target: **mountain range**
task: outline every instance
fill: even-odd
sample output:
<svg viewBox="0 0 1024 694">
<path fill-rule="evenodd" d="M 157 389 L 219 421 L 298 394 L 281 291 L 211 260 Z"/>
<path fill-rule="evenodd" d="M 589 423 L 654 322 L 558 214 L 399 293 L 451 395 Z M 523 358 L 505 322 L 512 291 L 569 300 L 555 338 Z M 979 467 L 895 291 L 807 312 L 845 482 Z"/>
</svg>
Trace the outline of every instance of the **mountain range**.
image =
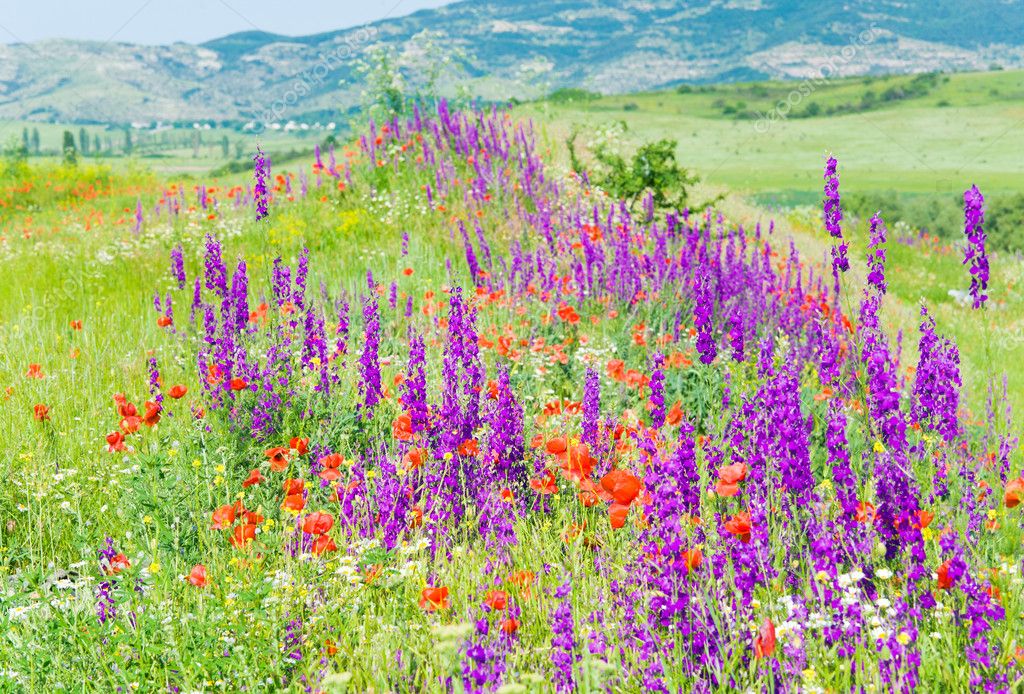
<svg viewBox="0 0 1024 694">
<path fill-rule="evenodd" d="M 198 45 L 180 43 L 158 46 L 64 40 L 0 45 L 0 119 L 95 123 L 134 123 L 209 121 L 237 123 L 328 120 L 363 103 L 368 80 L 379 85 L 383 76 L 397 77 L 403 90 L 470 95 L 492 100 L 536 98 L 566 86 L 604 93 L 619 93 L 691 83 L 777 79 L 803 80 L 829 76 L 1024 67 L 1024 10 L 1021 0 L 870 0 L 829 3 L 816 0 L 701 0 L 683 3 L 666 0 L 465 0 L 446 6 L 352 28 L 296 38 L 258 31 L 235 34 Z M 379 69 L 381 50 L 390 56 L 391 70 Z"/>
</svg>

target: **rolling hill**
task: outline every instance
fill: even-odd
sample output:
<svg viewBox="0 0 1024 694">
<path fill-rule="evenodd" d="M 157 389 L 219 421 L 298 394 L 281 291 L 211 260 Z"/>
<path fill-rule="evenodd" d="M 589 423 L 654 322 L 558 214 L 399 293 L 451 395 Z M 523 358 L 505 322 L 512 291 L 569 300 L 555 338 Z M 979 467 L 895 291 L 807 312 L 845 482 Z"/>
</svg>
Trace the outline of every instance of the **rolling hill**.
<svg viewBox="0 0 1024 694">
<path fill-rule="evenodd" d="M 610 95 L 677 84 L 916 72 L 977 70 L 1024 65 L 1024 14 L 1013 0 L 985 0 L 967 5 L 949 0 L 918 2 L 875 0 L 845 5 L 796 0 L 706 0 L 682 3 L 663 0 L 558 0 L 538 4 L 514 0 L 470 0 L 346 30 L 296 38 L 256 31 L 231 35 L 201 45 L 179 44 L 160 46 L 58 40 L 0 46 L 0 119 L 113 123 L 203 120 L 240 122 L 323 119 L 359 105 L 364 85 L 358 66 L 376 46 L 391 47 L 404 88 L 416 90 L 434 65 L 443 65 L 434 76 L 440 91 L 454 94 L 457 84 L 486 99 L 532 98 L 569 85 Z"/>
</svg>

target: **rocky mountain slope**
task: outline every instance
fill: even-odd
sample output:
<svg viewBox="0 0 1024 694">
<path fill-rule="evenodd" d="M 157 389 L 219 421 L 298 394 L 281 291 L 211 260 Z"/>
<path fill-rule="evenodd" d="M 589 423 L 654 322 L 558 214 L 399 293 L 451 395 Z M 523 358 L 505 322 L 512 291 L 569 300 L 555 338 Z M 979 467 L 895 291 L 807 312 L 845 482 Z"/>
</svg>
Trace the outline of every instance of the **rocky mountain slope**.
<svg viewBox="0 0 1024 694">
<path fill-rule="evenodd" d="M 196 120 L 277 122 L 326 118 L 360 104 L 363 78 L 357 66 L 376 47 L 389 46 L 408 89 L 422 88 L 433 74 L 437 90 L 452 93 L 457 89 L 489 99 L 532 98 L 568 85 L 606 93 L 633 91 L 680 83 L 780 78 L 802 80 L 821 76 L 940 70 L 976 70 L 1024 66 L 1024 11 L 1019 0 L 979 0 L 968 5 L 954 0 L 868 0 L 843 4 L 793 0 L 702 0 L 678 3 L 669 0 L 469 0 L 355 28 L 302 37 L 289 37 L 261 32 L 238 33 L 200 45 L 141 46 L 132 44 L 53 40 L 29 44 L 0 45 L 0 118 L 115 123 Z"/>
</svg>

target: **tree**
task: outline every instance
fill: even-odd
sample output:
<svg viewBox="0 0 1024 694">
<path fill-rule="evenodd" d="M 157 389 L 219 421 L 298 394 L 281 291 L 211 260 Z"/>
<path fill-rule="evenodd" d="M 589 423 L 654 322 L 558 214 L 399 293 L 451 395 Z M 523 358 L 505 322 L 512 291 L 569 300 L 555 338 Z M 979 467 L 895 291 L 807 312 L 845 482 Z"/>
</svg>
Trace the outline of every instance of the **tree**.
<svg viewBox="0 0 1024 694">
<path fill-rule="evenodd" d="M 360 64 L 357 68 L 363 75 L 367 88 L 370 114 L 382 121 L 389 121 L 405 112 L 405 102 L 400 74 L 395 64 L 394 52 L 390 47 L 382 46 L 375 49 L 369 57 L 369 63 Z"/>
<path fill-rule="evenodd" d="M 221 140 L 222 156 L 226 159 L 230 157 L 230 142 L 228 136 L 224 135 Z"/>
<path fill-rule="evenodd" d="M 23 128 L 22 137 L 22 145 L 25 152 L 28 153 L 30 150 L 30 137 L 29 132 L 27 127 Z"/>
<path fill-rule="evenodd" d="M 87 132 L 84 127 L 79 130 L 79 148 L 83 156 L 88 156 L 90 153 L 90 139 Z"/>
<path fill-rule="evenodd" d="M 688 188 L 700 179 L 678 163 L 675 154 L 678 142 L 668 139 L 642 144 L 629 159 L 615 151 L 606 142 L 599 142 L 591 149 L 596 165 L 588 173 L 589 180 L 618 198 L 626 201 L 631 210 L 646 192 L 651 194 L 655 207 L 680 209 L 688 204 Z M 566 142 L 572 167 L 576 171 L 587 170 L 577 153 L 575 143 L 578 133 L 574 132 Z"/>
<path fill-rule="evenodd" d="M 101 152 L 102 148 L 101 141 L 99 135 L 94 135 L 93 142 L 92 151 L 95 156 L 99 156 Z"/>
<path fill-rule="evenodd" d="M 34 155 L 39 155 L 41 150 L 40 137 L 38 129 L 34 127 L 32 131 L 31 138 L 32 147 L 31 148 Z"/>
<path fill-rule="evenodd" d="M 125 128 L 124 133 L 124 153 L 129 156 L 133 150 L 133 144 L 132 137 L 130 129 Z"/>
<path fill-rule="evenodd" d="M 74 136 L 71 131 L 65 130 L 63 133 L 63 144 L 62 148 L 64 163 L 73 166 L 77 164 L 77 153 Z"/>
</svg>

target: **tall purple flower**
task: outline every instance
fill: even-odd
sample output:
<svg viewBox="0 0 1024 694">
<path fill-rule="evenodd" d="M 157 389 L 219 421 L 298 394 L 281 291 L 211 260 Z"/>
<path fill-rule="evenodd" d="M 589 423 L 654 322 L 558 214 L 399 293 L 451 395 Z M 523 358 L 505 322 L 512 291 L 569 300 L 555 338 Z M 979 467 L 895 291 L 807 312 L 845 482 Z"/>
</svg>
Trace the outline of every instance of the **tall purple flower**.
<svg viewBox="0 0 1024 694">
<path fill-rule="evenodd" d="M 742 309 L 738 303 L 735 303 L 729 313 L 729 325 L 728 332 L 730 344 L 732 351 L 732 358 L 737 362 L 742 362 L 745 360 L 744 347 L 744 325 Z"/>
<path fill-rule="evenodd" d="M 99 623 L 102 625 L 108 620 L 116 619 L 117 615 L 117 608 L 113 596 L 113 581 L 105 580 L 99 583 L 96 592 L 96 612 Z"/>
<path fill-rule="evenodd" d="M 425 344 L 423 337 L 414 333 L 411 337 L 409 358 L 406 377 L 403 383 L 403 403 L 410 415 L 410 430 L 414 436 L 425 433 L 428 426 L 428 413 L 427 396 Z"/>
<path fill-rule="evenodd" d="M 186 285 L 186 276 L 184 266 L 182 245 L 178 244 L 171 251 L 170 257 L 171 261 L 171 273 L 176 283 L 179 290 L 183 290 Z"/>
<path fill-rule="evenodd" d="M 653 358 L 653 369 L 649 384 L 651 389 L 650 400 L 652 406 L 651 413 L 651 425 L 655 428 L 659 428 L 664 424 L 666 416 L 665 405 L 665 376 L 662 369 L 664 362 L 664 356 L 660 353 L 656 353 Z"/>
<path fill-rule="evenodd" d="M 833 399 L 829 404 L 826 428 L 826 444 L 829 466 L 831 468 L 836 496 L 843 510 L 843 521 L 848 531 L 855 527 L 858 502 L 857 478 L 851 467 L 846 438 L 847 420 L 840 399 Z"/>
<path fill-rule="evenodd" d="M 135 225 L 133 230 L 136 235 L 141 231 L 143 224 L 144 220 L 143 213 L 143 209 L 141 199 L 137 199 L 137 204 L 135 212 Z"/>
<path fill-rule="evenodd" d="M 254 176 L 255 180 L 254 197 L 256 208 L 256 221 L 260 221 L 268 216 L 268 192 L 267 183 L 270 173 L 270 162 L 261 149 L 257 146 L 257 152 L 254 158 Z"/>
<path fill-rule="evenodd" d="M 349 318 L 349 304 L 347 300 L 343 298 L 338 303 L 337 309 L 338 313 L 338 322 L 336 332 L 336 340 L 335 353 L 339 355 L 347 354 L 348 350 Z"/>
<path fill-rule="evenodd" d="M 598 435 L 600 415 L 600 378 L 598 372 L 588 367 L 586 371 L 584 387 L 584 394 L 582 403 L 583 415 L 581 441 L 592 447 L 596 446 Z"/>
<path fill-rule="evenodd" d="M 161 380 L 157 359 L 154 355 L 149 358 L 149 381 L 150 393 L 154 400 L 158 404 L 162 404 L 164 398 L 162 393 L 160 384 Z"/>
<path fill-rule="evenodd" d="M 361 389 L 364 397 L 362 405 L 365 409 L 367 419 L 372 419 L 375 408 L 382 396 L 382 390 L 379 358 L 380 336 L 380 326 L 377 303 L 374 296 L 363 296 L 363 312 L 365 336 L 364 346 L 360 359 Z"/>
<path fill-rule="evenodd" d="M 976 185 L 964 192 L 965 233 L 967 240 L 963 264 L 970 264 L 971 285 L 970 291 L 973 301 L 973 308 L 979 309 L 989 297 L 984 293 L 987 289 L 989 277 L 989 264 L 985 249 L 986 235 L 983 230 L 984 216 L 983 205 L 985 200 Z"/>
<path fill-rule="evenodd" d="M 922 306 L 921 313 L 923 320 L 920 326 L 919 359 L 915 374 L 910 413 L 911 419 L 938 432 L 948 444 L 959 434 L 958 414 L 961 380 L 958 349 L 954 343 L 937 335 L 935 331 L 935 321 Z"/>
<path fill-rule="evenodd" d="M 717 347 L 712 334 L 712 315 L 714 307 L 714 300 L 707 269 L 703 265 L 698 269 L 694 313 L 694 323 L 697 330 L 696 348 L 700 356 L 700 361 L 705 364 L 712 364 L 717 354 Z"/>
<path fill-rule="evenodd" d="M 246 328 L 249 319 L 248 286 L 247 266 L 244 260 L 240 260 L 232 277 L 230 297 L 230 304 L 234 314 L 231 326 L 235 331 L 241 332 Z"/>
<path fill-rule="evenodd" d="M 884 245 L 887 240 L 887 229 L 880 215 L 876 213 L 870 220 L 869 238 L 868 269 L 867 281 L 870 286 L 875 288 L 880 295 L 886 294 L 887 289 L 885 274 L 886 252 Z"/>
<path fill-rule="evenodd" d="M 221 298 L 226 297 L 228 292 L 227 279 L 227 269 L 222 258 L 221 244 L 212 234 L 208 234 L 205 241 L 205 285 L 207 289 L 214 292 Z"/>
<path fill-rule="evenodd" d="M 312 305 L 306 311 L 304 323 L 304 341 L 301 359 L 304 367 L 318 372 L 320 379 L 314 390 L 328 395 L 330 383 L 328 373 L 328 354 L 323 317 Z"/>
<path fill-rule="evenodd" d="M 580 658 L 576 651 L 575 631 L 570 597 L 571 591 L 571 579 L 567 579 L 566 583 L 557 589 L 553 597 L 559 602 L 552 616 L 551 624 L 553 633 L 551 655 L 551 660 L 554 667 L 553 680 L 554 690 L 560 694 L 576 690 L 576 684 L 573 670 L 575 664 Z"/>
<path fill-rule="evenodd" d="M 833 271 L 837 273 L 849 271 L 849 261 L 847 255 L 847 244 L 843 242 L 843 238 L 840 223 L 843 217 L 840 203 L 839 178 L 837 171 L 837 160 L 830 155 L 827 160 L 824 175 L 825 183 L 824 190 L 825 198 L 823 208 L 825 227 L 832 237 L 838 241 L 838 246 L 834 245 L 831 251 L 832 255 Z"/>
</svg>

